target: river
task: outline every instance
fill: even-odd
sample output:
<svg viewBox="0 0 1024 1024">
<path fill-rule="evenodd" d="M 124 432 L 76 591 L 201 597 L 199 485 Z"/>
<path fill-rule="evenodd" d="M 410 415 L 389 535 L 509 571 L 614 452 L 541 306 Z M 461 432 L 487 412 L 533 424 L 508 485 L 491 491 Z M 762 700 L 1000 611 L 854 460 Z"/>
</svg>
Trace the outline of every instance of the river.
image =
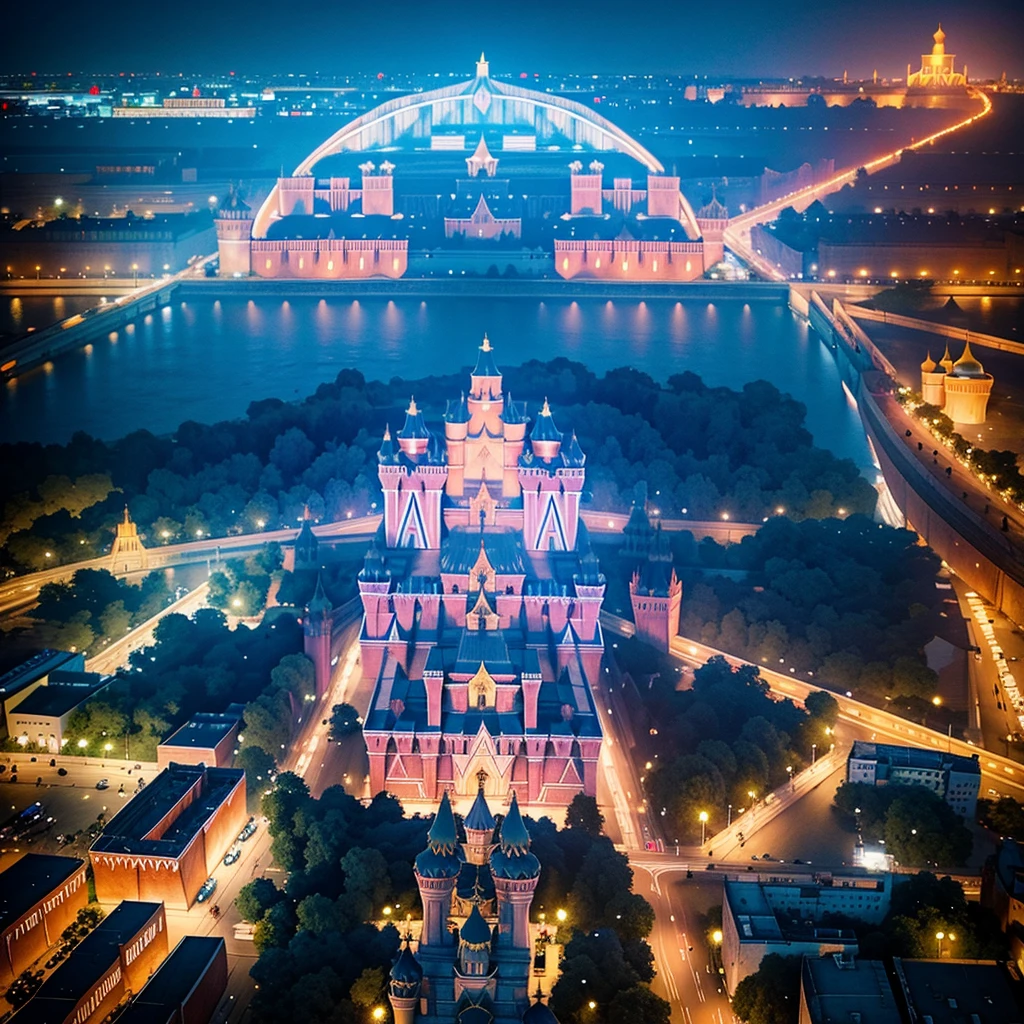
<svg viewBox="0 0 1024 1024">
<path fill-rule="evenodd" d="M 628 364 L 661 380 L 684 370 L 696 372 L 709 384 L 734 387 L 763 377 L 807 405 L 807 424 L 817 443 L 867 468 L 871 460 L 856 409 L 846 396 L 830 354 L 784 304 L 771 302 L 596 299 L 458 298 L 291 299 L 196 296 L 144 316 L 104 340 L 4 384 L 0 401 L 0 434 L 4 439 L 64 442 L 78 429 L 109 440 L 141 427 L 164 434 L 186 419 L 209 422 L 242 416 L 250 402 L 270 396 L 290 400 L 304 397 L 345 367 L 358 367 L 368 379 L 415 378 L 469 364 L 485 330 L 505 365 L 564 356 L 583 362 L 597 372 Z"/>
</svg>

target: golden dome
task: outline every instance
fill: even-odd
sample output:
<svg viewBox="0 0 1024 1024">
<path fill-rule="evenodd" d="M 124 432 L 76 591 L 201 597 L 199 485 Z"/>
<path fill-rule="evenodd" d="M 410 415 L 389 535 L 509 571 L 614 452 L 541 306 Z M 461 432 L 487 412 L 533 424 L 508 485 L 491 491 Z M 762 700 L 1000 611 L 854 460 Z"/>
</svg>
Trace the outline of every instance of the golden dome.
<svg viewBox="0 0 1024 1024">
<path fill-rule="evenodd" d="M 929 351 L 927 354 L 926 360 L 921 364 L 921 368 L 922 372 L 927 373 L 935 372 L 937 365 L 932 359 Z"/>
<path fill-rule="evenodd" d="M 944 356 L 939 360 L 939 364 L 943 367 L 946 373 L 951 373 L 954 364 L 949 351 L 948 342 L 945 347 Z"/>
<path fill-rule="evenodd" d="M 946 36 L 941 27 L 941 23 L 939 23 L 937 31 L 933 35 L 934 44 L 933 53 L 938 54 L 944 54 L 944 41 Z"/>
<path fill-rule="evenodd" d="M 966 341 L 964 351 L 960 358 L 955 363 L 952 372 L 954 376 L 961 377 L 982 377 L 986 375 L 982 364 L 973 355 L 970 349 L 969 341 Z"/>
</svg>

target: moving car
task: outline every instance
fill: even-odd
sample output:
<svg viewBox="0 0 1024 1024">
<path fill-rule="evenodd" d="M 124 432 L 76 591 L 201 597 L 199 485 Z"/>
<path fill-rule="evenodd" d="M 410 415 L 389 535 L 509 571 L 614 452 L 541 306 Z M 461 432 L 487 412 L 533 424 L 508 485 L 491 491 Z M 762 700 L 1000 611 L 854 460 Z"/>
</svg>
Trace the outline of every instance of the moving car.
<svg viewBox="0 0 1024 1024">
<path fill-rule="evenodd" d="M 257 832 L 257 825 L 254 819 L 251 818 L 239 834 L 238 837 L 238 842 L 246 842 Z"/>
<path fill-rule="evenodd" d="M 196 898 L 199 903 L 204 902 L 210 898 L 214 892 L 217 886 L 217 881 L 214 877 L 208 878 L 199 891 Z"/>
<path fill-rule="evenodd" d="M 241 848 L 236 843 L 225 855 L 223 859 L 223 863 L 225 866 L 229 866 L 237 862 L 241 855 Z"/>
<path fill-rule="evenodd" d="M 102 777 L 96 784 L 96 790 L 104 790 L 108 789 L 110 784 L 108 779 Z"/>
</svg>

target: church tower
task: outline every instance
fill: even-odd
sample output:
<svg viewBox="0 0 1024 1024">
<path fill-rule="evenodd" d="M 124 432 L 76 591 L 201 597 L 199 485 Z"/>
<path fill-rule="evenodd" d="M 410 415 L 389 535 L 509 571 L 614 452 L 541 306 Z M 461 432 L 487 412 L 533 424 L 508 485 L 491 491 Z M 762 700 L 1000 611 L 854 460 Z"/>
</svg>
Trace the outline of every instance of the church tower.
<svg viewBox="0 0 1024 1024">
<path fill-rule="evenodd" d="M 327 693 L 330 684 L 331 664 L 331 647 L 333 624 L 333 608 L 323 589 L 321 578 L 318 573 L 315 592 L 305 609 L 303 618 L 304 652 L 314 664 L 316 693 L 319 698 Z"/>
<path fill-rule="evenodd" d="M 254 218 L 251 210 L 233 186 L 216 211 L 214 218 L 214 223 L 218 241 L 219 277 L 248 277 L 251 272 L 251 235 Z"/>
<path fill-rule="evenodd" d="M 397 435 L 397 448 L 387 428 L 378 455 L 378 473 L 383 492 L 385 539 L 387 548 L 439 549 L 441 544 L 442 515 L 441 510 L 443 493 L 448 474 L 446 451 L 434 434 L 427 429 L 415 399 L 411 399 L 403 426 Z"/>
<path fill-rule="evenodd" d="M 519 481 L 522 488 L 524 545 L 528 552 L 570 551 L 576 548 L 580 501 L 585 475 L 585 458 L 574 433 L 563 451 L 563 435 L 557 430 L 549 404 L 546 398 L 529 437 L 529 445 L 519 460 Z"/>
<path fill-rule="evenodd" d="M 117 526 L 117 530 L 111 553 L 111 571 L 115 574 L 120 574 L 144 570 L 147 565 L 147 553 L 138 535 L 137 526 L 132 520 L 126 504 L 123 519 Z"/>
</svg>

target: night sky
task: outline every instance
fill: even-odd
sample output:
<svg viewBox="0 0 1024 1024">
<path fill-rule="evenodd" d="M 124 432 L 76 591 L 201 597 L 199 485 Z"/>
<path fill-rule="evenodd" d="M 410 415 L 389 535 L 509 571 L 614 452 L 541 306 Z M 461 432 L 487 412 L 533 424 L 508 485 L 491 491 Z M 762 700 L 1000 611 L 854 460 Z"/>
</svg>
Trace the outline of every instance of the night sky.
<svg viewBox="0 0 1024 1024">
<path fill-rule="evenodd" d="M 856 2 L 657 0 L 638 3 L 627 0 L 419 0 L 240 0 L 236 2 L 105 0 L 94 5 L 57 0 L 43 9 L 25 0 L 15 0 L 6 8 L 0 53 L 3 71 L 216 71 L 230 68 L 256 75 L 274 72 L 468 71 L 482 47 L 496 72 L 665 72 L 735 76 L 841 75 L 846 68 L 852 77 L 904 75 L 908 60 L 917 66 L 940 19 L 959 67 L 966 59 L 971 77 L 1024 76 L 1024 1 L 988 0 L 931 3 L 923 0 L 860 0 Z"/>
</svg>

